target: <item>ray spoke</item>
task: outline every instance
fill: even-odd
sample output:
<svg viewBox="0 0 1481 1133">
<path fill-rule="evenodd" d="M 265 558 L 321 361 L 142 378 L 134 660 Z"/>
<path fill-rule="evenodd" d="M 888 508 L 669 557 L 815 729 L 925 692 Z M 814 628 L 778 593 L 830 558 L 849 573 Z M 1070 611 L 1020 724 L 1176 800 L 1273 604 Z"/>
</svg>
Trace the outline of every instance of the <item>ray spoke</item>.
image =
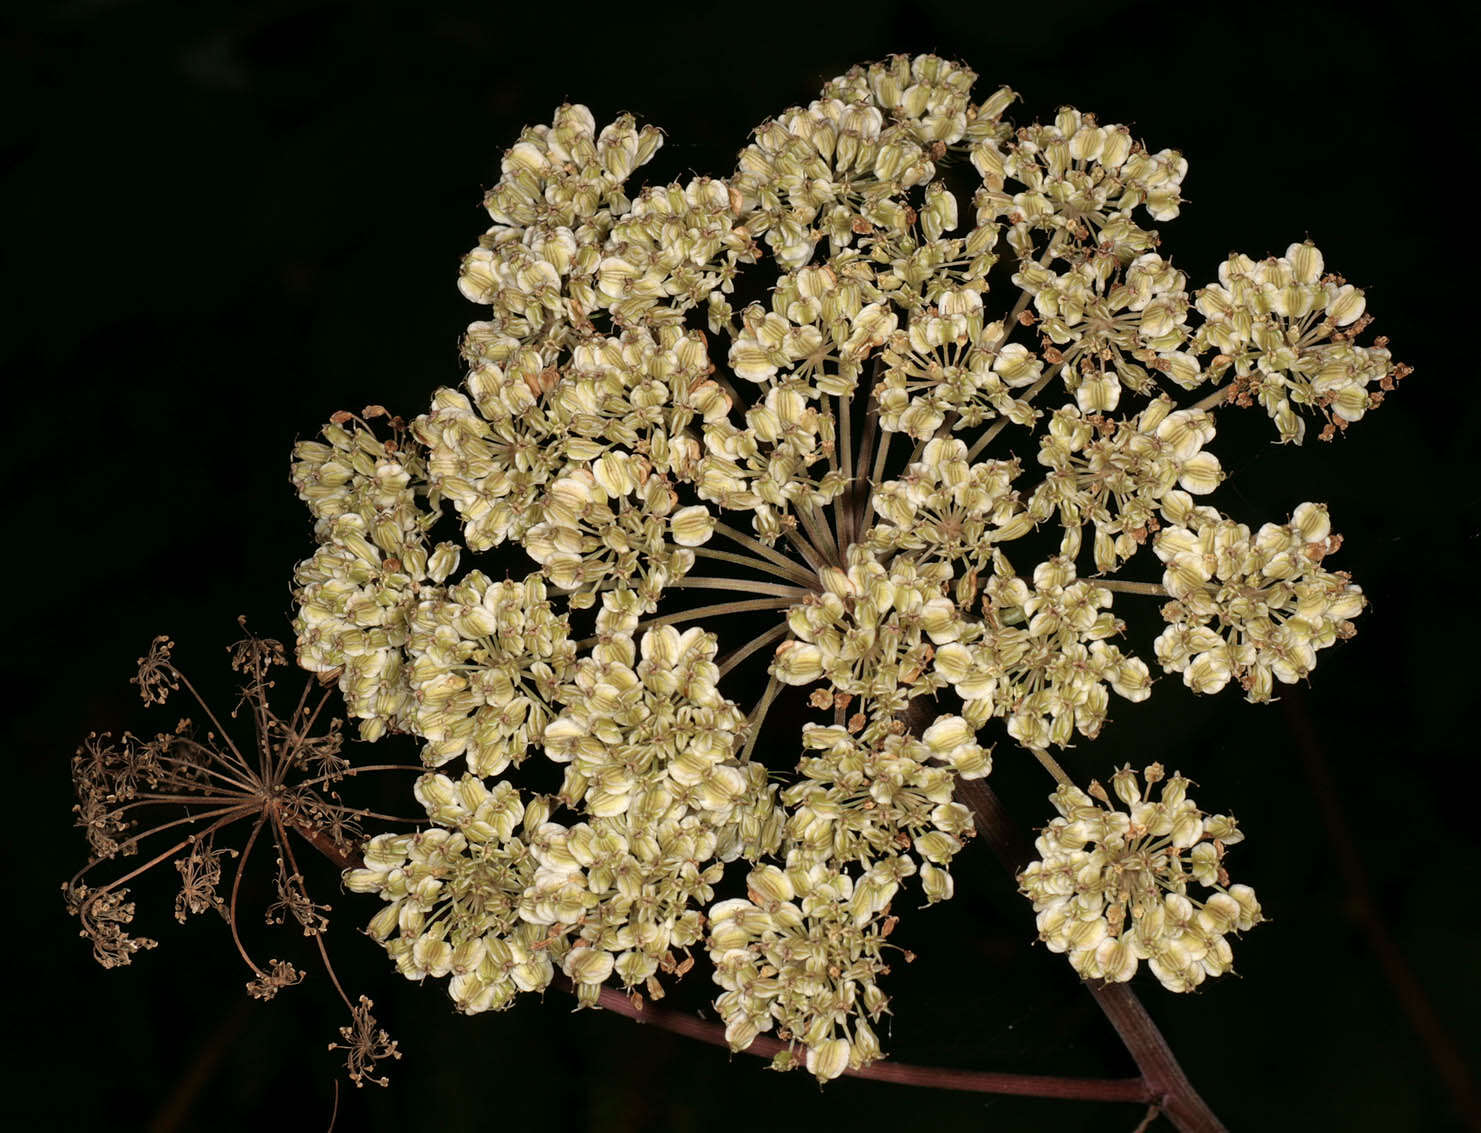
<svg viewBox="0 0 1481 1133">
<path fill-rule="evenodd" d="M 779 567 L 797 571 L 804 575 L 808 574 L 800 565 L 774 548 L 755 538 L 725 524 L 716 522 L 715 527 L 716 532 L 721 534 L 773 562 Z M 816 579 L 808 575 L 807 584 L 814 584 Z"/>
<path fill-rule="evenodd" d="M 968 451 L 966 459 L 970 462 L 976 459 L 999 433 L 1010 423 L 1008 418 L 1002 417 L 985 430 Z M 1024 394 L 1020 400 L 1030 402 L 1058 375 L 1064 363 L 1057 363 L 1044 373 Z"/>
<path fill-rule="evenodd" d="M 668 587 L 730 590 L 737 593 L 757 593 L 768 594 L 800 600 L 813 592 L 802 587 L 744 579 L 701 576 L 688 576 L 668 583 Z"/>
<path fill-rule="evenodd" d="M 742 752 L 739 758 L 742 763 L 748 762 L 754 750 L 764 720 L 781 687 L 781 683 L 776 677 L 772 676 L 761 698 L 748 716 L 747 722 L 748 736 Z"/>
<path fill-rule="evenodd" d="M 779 577 L 789 579 L 798 584 L 805 586 L 814 581 L 813 576 L 801 567 L 790 567 L 785 569 L 769 561 L 754 557 L 702 547 L 693 548 L 696 556 L 730 562 Z"/>
<path fill-rule="evenodd" d="M 804 526 L 813 545 L 824 560 L 842 566 L 842 561 L 836 544 L 825 520 L 820 514 L 812 500 L 804 496 L 800 496 L 795 505 L 795 509 Z"/>
</svg>

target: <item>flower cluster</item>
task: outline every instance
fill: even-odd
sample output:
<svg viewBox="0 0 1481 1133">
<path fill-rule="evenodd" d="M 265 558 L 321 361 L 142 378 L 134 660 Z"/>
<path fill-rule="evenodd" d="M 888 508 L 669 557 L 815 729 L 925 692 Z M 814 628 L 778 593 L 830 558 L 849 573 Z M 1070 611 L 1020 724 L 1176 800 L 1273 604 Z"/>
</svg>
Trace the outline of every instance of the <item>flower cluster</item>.
<svg viewBox="0 0 1481 1133">
<path fill-rule="evenodd" d="M 590 1005 L 605 981 L 656 998 L 701 941 L 712 957 L 732 1046 L 772 1031 L 820 1078 L 876 1059 L 891 905 L 912 876 L 930 904 L 952 895 L 950 861 L 974 827 L 957 782 L 988 774 L 990 745 L 1004 737 L 1052 764 L 1047 749 L 1100 734 L 1114 693 L 1133 703 L 1151 694 L 1148 664 L 1122 645 L 1112 596 L 1149 594 L 1166 602 L 1155 658 L 1200 693 L 1238 679 L 1254 700 L 1311 671 L 1315 651 L 1349 635 L 1362 593 L 1319 563 L 1338 543 L 1315 504 L 1256 534 L 1203 503 L 1223 482 L 1215 420 L 1235 405 L 1263 404 L 1286 439 L 1301 439 L 1301 409 L 1327 413 L 1333 430 L 1361 417 L 1408 370 L 1355 338 L 1368 326 L 1362 293 L 1330 274 L 1310 243 L 1263 263 L 1235 254 L 1201 291 L 1161 253 L 1157 224 L 1178 216 L 1187 160 L 1073 108 L 1019 129 L 1003 117 L 1016 96 L 1005 86 L 977 102 L 967 67 L 925 54 L 855 67 L 755 130 L 730 176 L 628 189 L 661 135 L 625 116 L 600 131 L 587 108 L 567 104 L 509 148 L 486 203 L 493 225 L 464 260 L 459 287 L 485 310 L 462 340 L 467 376 L 385 439 L 347 413 L 298 450 L 293 481 L 314 515 L 318 552 L 297 571 L 299 662 L 337 679 L 364 739 L 402 731 L 423 739 L 425 830 L 378 839 L 351 886 L 386 898 L 373 927 L 407 975 L 446 977 L 461 1008 L 492 1010 L 564 973 Z M 1174 877 L 1187 847 L 1199 871 L 1229 838 L 1175 845 L 1193 825 L 1176 779 L 1122 826 L 1078 813 L 1092 803 L 1058 798 L 1103 837 L 1102 938 L 1056 936 L 1083 971 L 1127 979 L 1143 944 L 1159 975 L 1188 984 L 1225 962 L 1226 900 L 1195 910 L 1183 890 L 1143 902 L 1140 879 Z M 535 751 L 564 768 L 558 793 L 526 796 L 501 777 Z M 461 527 L 461 543 L 429 544 L 445 502 Z M 1114 577 L 1157 556 L 1163 584 Z M 1146 926 L 1135 947 L 1119 930 L 1127 901 Z M 464 562 L 506 546 L 524 568 Z M 726 865 L 751 862 L 746 898 Z M 834 715 L 782 734 L 811 707 Z"/>
<path fill-rule="evenodd" d="M 426 534 L 436 515 L 418 503 L 418 490 L 425 482 L 425 458 L 407 443 L 399 419 L 392 419 L 393 438 L 380 440 L 365 420 L 343 413 L 322 430 L 326 443 L 308 441 L 297 444 L 291 479 L 314 516 L 318 550 L 294 572 L 299 602 L 295 623 L 299 665 L 312 672 L 337 675 L 350 715 L 361 719 L 360 738 L 373 741 L 410 709 L 412 693 L 404 672 L 410 612 L 428 584 L 440 582 L 456 569 L 460 551 L 449 542 L 428 553 Z M 379 406 L 366 408 L 364 418 L 386 415 Z"/>
<path fill-rule="evenodd" d="M 848 874 L 819 865 L 811 870 L 785 870 L 769 865 L 753 870 L 747 879 L 749 898 L 723 901 L 712 907 L 709 946 L 716 983 L 723 989 L 716 1001 L 732 1049 L 745 1049 L 758 1034 L 775 1029 L 778 1037 L 804 1046 L 806 1068 L 823 1081 L 878 1058 L 882 1050 L 872 1026 L 887 1009 L 888 1000 L 876 981 L 890 970 L 883 955 L 895 919 L 872 913 L 872 889 L 862 902 L 855 902 L 861 891 Z M 774 1064 L 783 1069 L 792 1064 L 790 1046 Z"/>
<path fill-rule="evenodd" d="M 1090 251 L 1101 259 L 1124 263 L 1158 243 L 1156 233 L 1139 227 L 1131 218 L 1139 207 L 1155 221 L 1171 220 L 1179 214 L 1179 188 L 1189 165 L 1179 152 L 1167 148 L 1152 154 L 1121 125 L 1099 125 L 1095 117 L 1064 106 L 1051 122 L 1020 129 L 1004 154 L 983 146 L 972 154 L 989 187 L 978 203 L 979 210 L 993 208 L 1013 222 L 1009 237 L 1016 247 L 1027 245 L 1034 231 L 1052 233 Z M 1024 187 L 1010 196 L 1000 187 L 991 189 L 991 179 L 1006 178 Z"/>
<path fill-rule="evenodd" d="M 1028 504 L 1028 515 L 1042 519 L 1056 514 L 1064 530 L 1060 554 L 1073 559 L 1080 551 L 1084 523 L 1093 525 L 1093 558 L 1097 572 L 1111 572 L 1129 559 L 1159 525 L 1158 514 L 1161 500 L 1176 488 L 1201 496 L 1214 490 L 1223 477 L 1217 457 L 1205 448 L 1216 433 L 1210 413 L 1200 410 L 1174 410 L 1171 400 L 1160 396 L 1134 418 L 1113 421 L 1098 415 L 1087 416 L 1075 405 L 1056 411 L 1040 443 L 1039 462 L 1049 470 Z"/>
<path fill-rule="evenodd" d="M 800 762 L 801 781 L 782 792 L 789 811 L 784 843 L 790 861 L 809 867 L 831 861 L 857 863 L 871 874 L 883 862 L 889 867 L 912 846 L 919 860 L 909 864 L 906 876 L 920 869 L 924 889 L 932 901 L 950 896 L 953 883 L 943 868 L 960 848 L 960 838 L 973 832 L 970 811 L 953 800 L 954 778 L 983 778 L 991 768 L 990 753 L 975 742 L 973 729 L 957 716 L 936 718 L 919 739 L 879 724 L 861 727 L 805 725 L 802 737 L 804 749 L 811 753 Z M 883 908 L 893 896 L 893 884 L 873 894 L 874 912 Z"/>
<path fill-rule="evenodd" d="M 934 667 L 964 701 L 964 717 L 979 729 L 994 717 L 1006 717 L 1008 734 L 1028 748 L 1068 744 L 1075 732 L 1094 739 L 1106 719 L 1109 704 L 1107 686 L 1134 703 L 1150 696 L 1150 679 L 1146 664 L 1105 641 L 1124 627 L 1110 612 L 1111 591 L 1088 580 L 1078 579 L 1072 561 L 1054 558 L 1034 568 L 1031 588 L 1000 554 L 981 598 L 982 621 L 971 624 L 958 639 L 937 650 Z"/>
<path fill-rule="evenodd" d="M 406 649 L 412 703 L 406 715 L 408 724 L 427 741 L 422 758 L 428 767 L 439 767 L 462 754 L 471 772 L 484 777 L 498 775 L 512 763 L 520 764 L 549 721 L 557 687 L 569 677 L 576 649 L 569 637 L 567 618 L 555 615 L 540 577 L 495 583 L 475 569 L 441 595 L 419 602 L 411 614 Z"/>
<path fill-rule="evenodd" d="M 1116 410 L 1124 388 L 1143 395 L 1154 391 L 1153 374 L 1163 374 L 1180 388 L 1193 389 L 1202 381 L 1197 356 L 1182 349 L 1188 341 L 1186 277 L 1155 253 L 1145 253 L 1134 260 L 1121 272 L 1113 272 L 1117 260 L 1108 256 L 1074 263 L 1061 273 L 1032 262 L 1014 280 L 1033 297 L 1035 310 L 1042 316 L 1041 333 L 1055 345 L 1044 352 L 1052 355 L 1066 389 L 1074 394 L 1080 411 L 1092 414 Z"/>
<path fill-rule="evenodd" d="M 721 901 L 712 908 L 708 947 L 723 994 L 716 1000 L 732 1048 L 743 1049 L 760 1033 L 775 1030 L 779 1038 L 803 1046 L 808 1070 L 825 1080 L 868 1064 L 882 1053 L 872 1026 L 889 1002 L 876 980 L 889 970 L 883 959 L 884 941 L 895 925 L 888 911 L 904 880 L 917 874 L 928 904 L 953 896 L 949 862 L 974 832 L 971 811 L 952 797 L 955 777 L 982 778 L 991 770 L 990 754 L 975 742 L 973 728 L 958 716 L 941 716 L 917 739 L 878 719 L 866 725 L 859 716 L 850 727 L 806 725 L 803 736 L 802 780 L 782 794 L 790 814 L 780 849 L 786 868 L 766 864 L 750 871 L 747 898 Z"/>
<path fill-rule="evenodd" d="M 1353 342 L 1370 321 L 1363 291 L 1324 270 L 1324 257 L 1313 243 L 1290 244 L 1285 255 L 1257 262 L 1244 254 L 1232 254 L 1219 268 L 1219 281 L 1198 291 L 1195 304 L 1206 320 L 1193 340 L 1199 350 L 1218 349 L 1209 376 L 1220 379 L 1233 370 L 1232 395 L 1245 404 L 1256 402 L 1267 410 L 1283 442 L 1302 442 L 1306 425 L 1302 412 L 1325 415 L 1324 440 L 1363 416 L 1410 371 L 1408 366 L 1394 363 L 1382 337 L 1370 348 Z"/>
<path fill-rule="evenodd" d="M 702 337 L 681 327 L 686 310 L 730 291 L 738 264 L 754 259 L 749 234 L 736 221 L 732 190 L 708 178 L 644 191 L 631 201 L 622 187 L 661 145 L 660 133 L 625 116 L 598 132 L 586 107 L 566 105 L 550 126 L 531 127 L 504 157 L 501 179 L 484 201 L 495 224 L 465 260 L 459 285 L 467 298 L 490 307 L 490 318 L 472 324 L 464 341 L 468 393 L 442 389 L 413 430 L 429 452 L 429 482 L 462 516 L 467 546 L 478 552 L 536 529 L 547 577 L 563 587 L 634 567 L 634 559 L 662 553 L 661 524 L 642 522 L 642 510 L 660 508 L 672 492 L 666 476 L 691 477 L 700 452 L 688 424 L 724 415 L 731 405 L 715 383 L 703 381 L 709 365 Z M 640 582 L 651 600 L 673 571 L 682 572 L 682 553 L 678 563 L 655 564 Z M 624 535 L 595 558 L 604 511 L 615 515 Z M 604 456 L 611 474 L 589 484 Z"/>
<path fill-rule="evenodd" d="M 626 114 L 597 133 L 594 118 L 584 106 L 564 105 L 556 112 L 552 126 L 529 127 L 503 158 L 501 181 L 487 193 L 484 204 L 495 223 L 463 262 L 458 285 L 468 299 L 491 307 L 491 318 L 470 334 L 469 355 L 482 353 L 486 342 L 498 353 L 503 336 L 553 349 L 599 305 L 593 278 L 616 218 L 631 208 L 622 188 L 634 169 L 648 162 L 661 145 L 661 133 L 651 126 L 640 129 Z"/>
<path fill-rule="evenodd" d="M 827 567 L 820 574 L 823 592 L 788 611 L 787 623 L 795 637 L 775 654 L 772 671 L 780 682 L 805 686 L 825 677 L 835 692 L 864 698 L 877 708 L 900 712 L 909 698 L 933 693 L 944 683 L 929 669 L 935 645 L 954 640 L 963 632 L 955 604 L 941 592 L 950 570 L 938 564 L 917 569 L 908 559 L 896 560 L 888 570 L 860 545 L 849 548 L 849 570 Z"/>
<path fill-rule="evenodd" d="M 1090 795 L 1066 783 L 1050 799 L 1061 816 L 1051 821 L 1035 844 L 1039 856 L 1018 876 L 1022 892 L 1033 901 L 1041 941 L 1052 951 L 1065 954 L 1082 977 L 1118 982 L 1130 980 L 1143 959 L 1160 982 L 1171 991 L 1183 992 L 1232 969 L 1232 953 L 1225 934 L 1249 929 L 1263 918 L 1252 888 L 1230 884 L 1223 862 L 1226 847 L 1244 839 L 1231 816 L 1205 814 L 1186 796 L 1189 781 L 1177 774 L 1166 780 L 1163 768 L 1155 763 L 1144 770 L 1145 793 L 1135 772 L 1125 767 L 1113 777 L 1113 790 L 1126 809 L 1116 809 L 1100 784 L 1092 783 Z M 1213 891 L 1202 899 L 1189 895 L 1191 883 Z"/>
<path fill-rule="evenodd" d="M 940 292 L 931 306 L 917 313 L 906 330 L 894 330 L 894 315 L 887 316 L 892 333 L 885 340 L 881 360 L 885 368 L 875 394 L 882 428 L 923 442 L 933 437 L 950 419 L 967 428 L 1000 416 L 1023 426 L 1032 422 L 1034 413 L 1027 399 L 1017 399 L 1012 392 L 1036 385 L 1044 363 L 1021 343 L 1002 344 L 1006 334 L 1002 321 L 985 325 L 980 292 L 969 287 Z"/>
<path fill-rule="evenodd" d="M 1351 620 L 1361 612 L 1367 600 L 1347 574 L 1321 569 L 1322 558 L 1341 545 L 1341 537 L 1333 534 L 1325 507 L 1311 503 L 1300 504 L 1287 525 L 1266 524 L 1256 533 L 1208 508 L 1194 507 L 1186 496 L 1170 512 L 1179 522 L 1158 533 L 1154 550 L 1165 565 L 1164 586 L 1173 599 L 1162 611 L 1169 625 L 1153 644 L 1158 659 L 1168 672 L 1182 672 L 1185 685 L 1199 693 L 1217 692 L 1235 678 L 1254 702 L 1270 700 L 1275 679 L 1289 685 L 1307 676 L 1316 663 L 1315 652 L 1355 633 Z"/>
<path fill-rule="evenodd" d="M 667 624 L 644 634 L 638 654 L 630 637 L 619 637 L 598 646 L 577 664 L 571 687 L 561 693 L 567 707 L 544 732 L 546 755 L 568 766 L 561 796 L 583 801 L 585 811 L 600 818 L 627 813 L 637 794 L 656 788 L 668 801 L 664 809 L 681 817 L 706 813 L 715 826 L 726 822 L 755 777 L 731 758 L 746 721 L 740 710 L 717 691 L 716 638 L 694 627 L 682 632 Z"/>
<path fill-rule="evenodd" d="M 902 198 L 911 187 L 930 185 L 947 146 L 1004 137 L 1008 130 L 996 120 L 1014 96 L 1005 88 L 983 105 L 972 105 L 969 93 L 975 76 L 963 67 L 928 55 L 865 68 L 857 67 L 824 87 L 823 97 L 804 108 L 794 108 L 757 128 L 754 142 L 741 153 L 734 183 L 751 232 L 764 236 L 779 264 L 790 270 L 807 264 L 825 234 L 834 253 L 854 245 L 870 249 L 875 229 L 904 236 L 909 227 Z M 942 229 L 955 227 L 955 203 L 947 206 L 952 224 L 938 223 Z"/>
<path fill-rule="evenodd" d="M 990 461 L 972 464 L 966 459 L 967 447 L 959 438 L 933 438 L 923 448 L 921 460 L 910 464 L 901 478 L 881 483 L 872 498 L 880 521 L 868 534 L 874 552 L 905 552 L 923 564 L 938 560 L 949 565 L 953 575 L 984 571 L 991 563 L 993 546 L 1014 540 L 1032 530 L 1035 518 L 1025 509 L 1011 485 L 1021 471 L 1016 461 Z"/>
<path fill-rule="evenodd" d="M 677 184 L 644 190 L 612 229 L 595 277 L 595 296 L 599 306 L 608 310 L 616 326 L 677 326 L 687 309 L 708 301 L 711 294 L 728 292 L 740 262 L 752 259 L 749 232 L 735 225 L 730 189 L 724 184 L 701 176 L 682 186 Z"/>
<path fill-rule="evenodd" d="M 369 924 L 370 935 L 384 942 L 399 971 L 410 978 L 451 976 L 450 995 L 462 1010 L 473 1012 L 506 1007 L 518 991 L 544 989 L 553 977 L 552 957 L 561 956 L 546 944 L 544 928 L 536 919 L 520 920 L 521 902 L 542 866 L 533 844 L 541 842 L 548 807 L 537 799 L 522 805 L 517 791 L 505 782 L 490 791 L 471 773 L 456 783 L 443 775 L 428 775 L 417 781 L 416 794 L 435 826 L 414 834 L 378 835 L 366 845 L 362 866 L 345 875 L 350 891 L 378 894 L 387 902 Z M 526 838 L 514 837 L 518 824 Z"/>
<path fill-rule="evenodd" d="M 517 992 L 543 989 L 559 961 L 587 1002 L 594 1002 L 599 985 L 614 973 L 624 986 L 662 995 L 657 973 L 677 970 L 677 954 L 702 938 L 702 909 L 712 898 L 724 864 L 744 851 L 754 857 L 775 846 L 779 831 L 764 767 L 733 758 L 745 717 L 717 692 L 714 636 L 664 625 L 645 634 L 639 644 L 617 633 L 574 664 L 552 696 L 563 709 L 539 729 L 545 754 L 567 770 L 559 795 L 526 800 L 506 781 L 489 788 L 474 771 L 455 781 L 441 773 L 423 776 L 415 791 L 434 827 L 417 834 L 378 837 L 347 882 L 356 891 L 378 893 L 387 903 L 370 926 L 408 978 L 451 976 L 449 993 L 464 1012 L 506 1008 Z M 550 819 L 558 804 L 585 812 L 589 821 L 566 825 Z"/>
</svg>

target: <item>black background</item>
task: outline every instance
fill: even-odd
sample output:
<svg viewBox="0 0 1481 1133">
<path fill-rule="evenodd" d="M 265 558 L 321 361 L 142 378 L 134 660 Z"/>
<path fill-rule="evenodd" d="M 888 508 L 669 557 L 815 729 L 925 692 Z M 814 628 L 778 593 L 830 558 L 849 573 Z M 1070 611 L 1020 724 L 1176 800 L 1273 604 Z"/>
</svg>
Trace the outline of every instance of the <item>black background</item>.
<svg viewBox="0 0 1481 1133">
<path fill-rule="evenodd" d="M 568 99 L 590 105 L 600 125 L 624 109 L 665 128 L 669 142 L 638 181 L 728 171 L 749 130 L 858 61 L 930 49 L 977 69 L 980 97 L 1005 82 L 1024 96 L 1008 115 L 1023 124 L 1070 103 L 1189 156 L 1183 217 L 1161 226 L 1164 251 L 1201 286 L 1231 249 L 1262 257 L 1310 234 L 1334 269 L 1366 289 L 1378 332 L 1417 373 L 1336 445 L 1271 446 L 1268 427 L 1224 426 L 1215 448 L 1232 476 L 1212 501 L 1251 525 L 1282 519 L 1303 499 L 1325 500 L 1347 542 L 1338 558 L 1372 598 L 1354 640 L 1322 655 L 1311 686 L 1270 707 L 1189 696 L 1174 677 L 1066 761 L 1082 781 L 1124 760 L 1163 759 L 1201 782 L 1200 803 L 1236 813 L 1250 836 L 1231 861 L 1274 919 L 1235 944 L 1239 975 L 1174 998 L 1143 976 L 1136 984 L 1204 1097 L 1233 1129 L 1442 1129 L 1463 1127 L 1440 1075 L 1384 969 L 1338 861 L 1319 799 L 1336 800 L 1367 878 L 1368 900 L 1462 1062 L 1477 1064 L 1478 911 L 1473 710 L 1478 616 L 1472 181 L 1461 176 L 1475 132 L 1448 98 L 1463 36 L 1409 4 L 1373 23 L 1320 4 L 1174 18 L 1174 4 L 744 6 L 617 5 L 600 14 L 562 5 L 178 4 L 100 0 L 39 6 L 4 31 L 4 370 L 9 389 L 5 756 L 10 763 L 9 1037 L 18 1040 L 0 1110 L 21 1129 L 325 1129 L 330 1117 L 338 1008 L 303 941 L 282 930 L 258 952 L 295 957 L 311 980 L 268 1006 L 249 1002 L 221 922 L 172 923 L 167 884 L 139 886 L 141 929 L 162 943 L 124 971 L 99 971 L 63 911 L 57 888 L 85 854 L 69 815 L 68 756 L 86 731 L 169 726 L 133 702 L 126 678 L 153 633 L 174 634 L 185 668 L 225 699 L 225 653 L 241 613 L 261 632 L 288 636 L 290 566 L 311 550 L 307 518 L 287 482 L 288 449 L 336 410 L 378 402 L 411 417 L 460 372 L 455 340 L 476 311 L 454 289 L 458 261 L 488 223 L 478 204 L 517 132 Z M 938 1093 L 850 1080 L 828 1086 L 571 1005 L 558 992 L 500 1015 L 459 1017 L 438 988 L 405 983 L 354 928 L 374 910 L 315 865 L 314 887 L 341 910 L 329 940 L 350 992 L 368 991 L 405 1053 L 389 1090 L 342 1091 L 338 1129 L 540 1129 L 1133 1128 L 1139 1107 Z M 1039 1073 L 1123 1075 L 1133 1067 L 1066 963 L 1034 945 L 1031 913 L 980 847 L 971 851 L 950 905 L 908 916 L 899 931 L 921 958 L 894 977 L 893 1057 L 908 1062 Z M 1045 780 L 1001 746 L 994 782 L 1026 825 L 1046 820 Z M 708 995 L 696 972 L 689 1010 Z"/>
</svg>

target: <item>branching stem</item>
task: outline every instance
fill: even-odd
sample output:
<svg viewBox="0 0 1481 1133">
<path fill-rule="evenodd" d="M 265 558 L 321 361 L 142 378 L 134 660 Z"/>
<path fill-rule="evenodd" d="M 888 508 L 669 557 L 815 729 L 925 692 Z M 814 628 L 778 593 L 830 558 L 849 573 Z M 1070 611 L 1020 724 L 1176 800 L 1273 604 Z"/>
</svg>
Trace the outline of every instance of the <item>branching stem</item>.
<svg viewBox="0 0 1481 1133">
<path fill-rule="evenodd" d="M 640 620 L 635 628 L 642 629 L 704 618 L 738 613 L 784 609 L 795 603 L 788 597 L 741 600 L 699 606 L 685 610 Z M 601 642 L 601 636 L 593 636 L 576 641 L 576 649 L 586 649 Z"/>
<path fill-rule="evenodd" d="M 784 524 L 782 530 L 785 537 L 806 561 L 816 576 L 828 565 L 825 560 L 811 543 L 790 526 Z M 818 583 L 817 589 L 822 588 Z"/>
<path fill-rule="evenodd" d="M 743 579 L 700 576 L 687 576 L 667 583 L 671 588 L 692 588 L 730 590 L 739 593 L 760 593 L 800 600 L 812 592 L 803 587 Z"/>
<path fill-rule="evenodd" d="M 1230 399 L 1234 387 L 1225 385 L 1219 387 L 1187 408 L 1191 410 L 1208 410 L 1227 403 Z"/>
<path fill-rule="evenodd" d="M 800 566 L 791 566 L 784 568 L 770 561 L 755 557 L 703 547 L 692 548 L 696 556 L 729 562 L 786 579 L 803 586 L 807 586 L 814 581 L 814 577 Z"/>
<path fill-rule="evenodd" d="M 1075 786 L 1073 779 L 1068 775 L 1046 749 L 1032 745 L 1029 749 L 1039 762 L 1055 779 L 1057 783 L 1067 786 Z"/>
<path fill-rule="evenodd" d="M 758 555 L 769 560 L 779 567 L 798 571 L 804 574 L 808 573 L 792 560 L 774 548 L 748 534 L 721 522 L 715 522 L 716 532 L 749 549 Z"/>
<path fill-rule="evenodd" d="M 824 517 L 820 514 L 810 498 L 802 495 L 796 502 L 796 511 L 813 545 L 823 560 L 838 565 L 842 565 L 839 549 Z"/>
<path fill-rule="evenodd" d="M 890 444 L 893 434 L 882 430 L 874 460 L 871 477 L 866 486 L 866 497 L 862 505 L 858 527 L 860 531 L 867 531 L 874 511 L 874 492 L 882 481 Z"/>
<path fill-rule="evenodd" d="M 763 722 L 772 703 L 780 691 L 781 683 L 774 675 L 769 678 L 768 684 L 760 699 L 749 714 L 747 720 L 748 736 L 738 760 L 743 763 L 749 760 L 757 742 Z"/>
<path fill-rule="evenodd" d="M 1159 583 L 1155 583 L 1105 579 L 1093 579 L 1093 585 L 1116 592 L 1164 598 L 1170 597 L 1168 591 Z"/>
<path fill-rule="evenodd" d="M 972 1071 L 880 1061 L 860 1069 L 844 1071 L 847 1076 L 934 1089 L 947 1089 L 966 1092 L 1109 1102 L 1148 1103 L 1151 1094 L 1140 1078 L 1120 1079 L 1071 1078 Z M 728 1047 L 722 1026 L 679 1012 L 646 1004 L 639 1006 L 616 988 L 602 987 L 598 997 L 599 1006 L 634 1021 L 715 1046 Z M 742 1053 L 768 1058 L 787 1048 L 787 1044 L 767 1035 L 758 1036 Z"/>
<path fill-rule="evenodd" d="M 975 460 L 996 437 L 1010 422 L 1010 418 L 1002 417 L 989 426 L 969 449 L 966 458 L 969 463 Z M 1056 363 L 1044 372 L 1036 382 L 1027 389 L 1020 400 L 1030 402 L 1058 375 L 1064 363 Z"/>
</svg>

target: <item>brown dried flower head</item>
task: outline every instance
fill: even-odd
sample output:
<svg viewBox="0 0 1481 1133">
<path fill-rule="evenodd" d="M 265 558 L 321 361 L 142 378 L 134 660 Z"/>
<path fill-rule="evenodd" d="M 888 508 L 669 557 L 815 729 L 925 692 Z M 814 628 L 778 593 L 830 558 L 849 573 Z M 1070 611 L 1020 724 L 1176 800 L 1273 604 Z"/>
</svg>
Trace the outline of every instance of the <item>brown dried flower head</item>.
<svg viewBox="0 0 1481 1133">
<path fill-rule="evenodd" d="M 130 964 L 136 952 L 154 948 L 157 941 L 128 934 L 136 910 L 124 886 L 165 861 L 172 861 L 181 882 L 173 907 L 177 921 L 214 909 L 227 923 L 236 949 L 252 974 L 246 990 L 264 1001 L 304 978 L 292 963 L 275 959 L 265 966 L 254 961 L 239 932 L 242 876 L 260 841 L 276 846 L 275 899 L 262 910 L 266 924 L 296 923 L 313 939 L 330 978 L 361 1027 L 360 1012 L 339 987 L 322 940 L 331 908 L 310 898 L 290 834 L 343 864 L 358 860 L 362 818 L 401 820 L 343 803 L 336 786 L 352 772 L 341 754 L 340 720 L 320 721 L 331 691 L 310 678 L 286 717 L 272 705 L 273 671 L 287 662 L 282 644 L 248 633 L 229 649 L 233 670 L 240 674 L 240 700 L 227 719 L 250 715 L 254 735 L 240 744 L 174 663 L 170 638 L 155 637 L 133 680 L 145 704 L 160 705 L 183 686 L 209 724 L 203 733 L 188 718 L 147 740 L 126 732 L 117 742 L 107 735 L 89 734 L 72 761 L 77 821 L 89 840 L 89 862 L 63 886 L 68 911 L 76 916 L 98 962 L 108 968 Z M 145 861 L 98 886 L 84 880 L 105 863 L 143 851 Z M 236 847 L 218 844 L 232 829 L 244 833 Z M 231 862 L 230 893 L 222 895 L 223 868 Z M 384 1082 L 363 1074 L 364 1056 L 351 1069 L 366 1080 Z"/>
</svg>

